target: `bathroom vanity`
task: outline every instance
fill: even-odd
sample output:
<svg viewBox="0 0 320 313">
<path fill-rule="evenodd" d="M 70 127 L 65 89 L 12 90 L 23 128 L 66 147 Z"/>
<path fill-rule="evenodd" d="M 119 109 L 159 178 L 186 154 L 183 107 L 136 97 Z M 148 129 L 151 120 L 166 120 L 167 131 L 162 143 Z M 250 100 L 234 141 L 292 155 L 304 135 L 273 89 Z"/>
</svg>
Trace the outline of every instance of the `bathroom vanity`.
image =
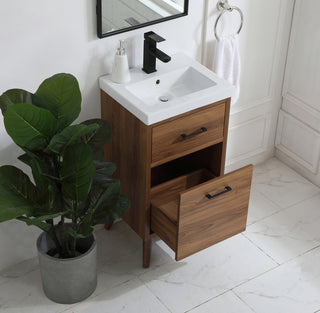
<svg viewBox="0 0 320 313">
<path fill-rule="evenodd" d="M 177 261 L 245 230 L 253 167 L 250 165 L 228 174 L 224 173 L 228 131 L 228 125 L 232 87 L 198 63 L 186 57 L 175 57 L 173 64 L 162 67 L 158 72 L 149 75 L 141 73 L 140 69 L 132 70 L 132 83 L 121 85 L 112 83 L 109 76 L 100 77 L 102 118 L 110 122 L 112 129 L 111 140 L 105 148 L 105 160 L 114 162 L 117 166 L 115 177 L 120 178 L 122 191 L 130 200 L 131 206 L 124 219 L 143 240 L 143 266 L 148 268 L 150 260 L 152 234 L 157 234 L 175 253 Z M 146 88 L 144 93 L 138 93 L 141 88 Z M 210 86 L 209 80 L 215 83 Z M 166 96 L 166 102 L 161 101 Z"/>
</svg>

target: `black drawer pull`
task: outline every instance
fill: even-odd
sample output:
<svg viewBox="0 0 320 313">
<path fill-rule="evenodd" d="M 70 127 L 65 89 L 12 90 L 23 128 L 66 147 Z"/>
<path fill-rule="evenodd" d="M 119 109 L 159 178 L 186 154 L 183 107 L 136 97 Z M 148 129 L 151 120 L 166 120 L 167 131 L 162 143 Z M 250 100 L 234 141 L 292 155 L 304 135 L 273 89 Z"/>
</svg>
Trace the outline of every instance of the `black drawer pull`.
<svg viewBox="0 0 320 313">
<path fill-rule="evenodd" d="M 206 197 L 211 200 L 212 199 L 216 198 L 217 197 L 230 191 L 232 191 L 232 188 L 230 186 L 226 186 L 224 191 L 221 192 L 214 195 L 207 194 Z"/>
<path fill-rule="evenodd" d="M 207 132 L 207 128 L 205 127 L 201 127 L 201 131 L 188 135 L 184 134 L 180 135 L 184 138 L 182 139 L 187 139 L 193 137 L 202 133 Z"/>
</svg>

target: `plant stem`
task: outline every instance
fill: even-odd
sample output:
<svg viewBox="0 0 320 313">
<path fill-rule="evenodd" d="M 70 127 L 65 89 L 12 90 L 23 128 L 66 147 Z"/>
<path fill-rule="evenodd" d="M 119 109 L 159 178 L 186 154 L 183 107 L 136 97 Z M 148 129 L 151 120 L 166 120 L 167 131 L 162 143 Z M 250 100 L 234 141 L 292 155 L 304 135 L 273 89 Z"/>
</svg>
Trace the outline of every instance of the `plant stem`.
<svg viewBox="0 0 320 313">
<path fill-rule="evenodd" d="M 77 242 L 76 238 L 72 238 L 71 245 L 71 253 L 72 257 L 75 257 L 76 255 L 76 240 Z"/>
<path fill-rule="evenodd" d="M 77 203 L 76 201 L 72 201 L 72 226 L 73 230 L 78 231 L 77 222 L 76 214 L 77 208 Z M 76 256 L 76 238 L 72 237 L 71 240 L 70 244 L 71 256 L 74 257 Z"/>
<path fill-rule="evenodd" d="M 58 254 L 61 255 L 62 253 L 62 248 L 58 239 L 54 228 L 52 227 L 48 233 L 49 237 L 52 239 L 55 244 L 56 249 Z M 53 221 L 52 224 L 53 226 Z"/>
<path fill-rule="evenodd" d="M 65 224 L 62 224 L 61 227 L 60 236 L 61 234 L 61 242 L 62 250 L 60 256 L 62 258 L 68 258 L 72 256 L 72 254 L 69 248 L 69 236 L 70 236 L 65 226 Z"/>
</svg>

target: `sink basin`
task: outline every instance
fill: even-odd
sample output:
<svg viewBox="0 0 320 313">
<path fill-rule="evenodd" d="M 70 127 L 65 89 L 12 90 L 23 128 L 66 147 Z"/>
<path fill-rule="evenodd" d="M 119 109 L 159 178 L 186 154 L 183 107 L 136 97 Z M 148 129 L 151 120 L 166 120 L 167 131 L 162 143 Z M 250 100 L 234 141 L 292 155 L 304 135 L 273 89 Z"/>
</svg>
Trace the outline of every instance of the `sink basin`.
<svg viewBox="0 0 320 313">
<path fill-rule="evenodd" d="M 111 75 L 102 76 L 99 80 L 100 88 L 107 93 L 144 123 L 150 125 L 166 119 L 215 102 L 231 97 L 234 89 L 232 85 L 216 76 L 214 73 L 194 60 L 182 54 L 172 56 L 172 61 L 166 64 L 157 61 L 158 71 L 151 74 L 146 74 L 139 68 L 131 69 L 131 82 L 123 84 L 118 84 L 111 81 Z"/>
<path fill-rule="evenodd" d="M 180 69 L 158 76 L 158 79 L 150 78 L 140 82 L 132 84 L 126 87 L 128 91 L 142 101 L 148 106 L 153 106 L 160 102 L 169 102 L 168 105 L 176 99 L 194 93 L 198 92 L 204 89 L 212 87 L 216 85 L 215 81 L 203 75 L 193 67 L 190 66 L 185 68 Z"/>
</svg>

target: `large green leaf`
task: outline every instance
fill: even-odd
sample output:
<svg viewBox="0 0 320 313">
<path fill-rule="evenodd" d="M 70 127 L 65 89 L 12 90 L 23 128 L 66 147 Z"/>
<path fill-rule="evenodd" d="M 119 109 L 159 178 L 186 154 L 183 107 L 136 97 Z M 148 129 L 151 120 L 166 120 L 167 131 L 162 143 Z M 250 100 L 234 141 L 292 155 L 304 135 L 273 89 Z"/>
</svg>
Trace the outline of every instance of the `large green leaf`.
<svg viewBox="0 0 320 313">
<path fill-rule="evenodd" d="M 27 165 L 31 167 L 31 163 L 30 165 L 32 159 L 40 159 L 41 157 L 41 151 L 31 151 L 25 148 L 21 148 L 26 152 L 24 154 L 18 157 L 18 159 Z"/>
<path fill-rule="evenodd" d="M 36 152 L 32 152 L 24 148 L 25 153 L 17 158 L 26 164 L 31 168 L 35 184 L 38 190 L 38 198 L 41 199 L 40 202 L 42 205 L 42 207 L 50 207 L 49 203 L 52 203 L 52 193 L 50 190 L 49 186 L 52 185 L 52 181 L 47 177 L 53 172 L 54 166 L 52 157 L 47 155 L 41 151 Z"/>
<path fill-rule="evenodd" d="M 92 214 L 87 214 L 84 218 L 81 224 L 80 225 L 78 232 L 80 234 L 84 237 L 89 237 L 92 233 L 94 229 L 92 226 Z"/>
<path fill-rule="evenodd" d="M 102 161 L 96 161 L 95 159 L 94 163 L 96 170 L 94 178 L 95 181 L 100 181 L 102 182 L 107 179 L 116 171 L 116 167 L 114 163 Z"/>
<path fill-rule="evenodd" d="M 33 98 L 34 103 L 38 106 L 46 109 L 50 111 L 55 117 L 58 121 L 58 130 L 61 130 L 70 125 L 78 116 L 81 110 L 81 94 L 79 86 L 77 80 L 74 76 L 70 74 L 61 73 L 53 76 L 45 80 L 40 86 L 36 92 Z"/>
<path fill-rule="evenodd" d="M 61 177 L 68 177 L 62 181 L 62 190 L 64 195 L 68 198 L 72 200 L 78 201 L 84 201 L 87 197 L 90 190 L 95 172 L 95 168 L 93 162 L 92 152 L 90 148 L 87 144 L 83 143 L 79 143 L 68 147 L 65 152 L 62 164 L 61 173 Z"/>
<path fill-rule="evenodd" d="M 18 217 L 17 220 L 25 222 L 28 226 L 32 226 L 31 225 L 39 227 L 42 230 L 46 232 L 50 231 L 52 229 L 52 225 L 42 221 L 40 221 L 36 219 L 32 219 L 25 217 Z"/>
<path fill-rule="evenodd" d="M 106 188 L 106 185 L 103 184 L 99 185 L 94 185 L 92 192 L 90 196 L 94 205 L 92 208 L 93 212 L 93 225 L 100 223 L 101 220 L 107 217 L 113 208 L 115 208 L 118 201 L 120 197 L 120 181 L 117 181 L 111 184 Z"/>
<path fill-rule="evenodd" d="M 76 232 L 71 226 L 68 230 L 70 235 L 75 238 L 77 239 L 80 238 L 85 238 L 89 237 L 92 233 L 94 229 L 92 226 L 92 213 L 91 215 L 90 213 L 86 215 L 82 221 L 79 226 L 79 228 Z"/>
<path fill-rule="evenodd" d="M 115 195 L 115 198 L 111 201 L 117 201 L 118 198 L 120 194 L 120 181 L 117 179 L 110 178 L 110 182 L 94 182 L 87 200 L 89 211 L 94 212 L 99 208 L 99 207 L 105 200 L 108 201 Z"/>
<path fill-rule="evenodd" d="M 73 238 L 78 239 L 85 238 L 87 237 L 83 235 L 78 232 L 71 227 L 68 228 L 68 232 Z"/>
<path fill-rule="evenodd" d="M 107 215 L 98 222 L 100 224 L 106 224 L 114 221 L 120 218 L 126 213 L 130 206 L 130 202 L 127 197 L 121 194 L 116 205 L 111 209 Z"/>
<path fill-rule="evenodd" d="M 25 153 L 17 158 L 26 164 L 31 167 L 33 178 L 37 188 L 37 194 L 39 201 L 40 206 L 34 212 L 34 216 L 40 216 L 47 213 L 44 212 L 58 212 L 64 209 L 63 199 L 62 198 L 60 185 L 61 181 L 60 177 L 55 177 L 52 175 L 58 175 L 57 168 L 60 164 L 56 164 L 58 158 L 54 155 L 49 155 L 40 151 L 34 152 L 24 149 Z"/>
<path fill-rule="evenodd" d="M 31 150 L 42 149 L 50 140 L 57 130 L 57 121 L 51 113 L 47 110 L 39 108 L 31 104 L 19 103 L 8 107 L 4 117 L 4 122 L 7 132 L 16 144 Z"/>
<path fill-rule="evenodd" d="M 93 151 L 93 156 L 94 160 L 96 160 L 103 161 L 104 159 L 104 150 L 102 149 L 98 149 L 100 150 Z"/>
<path fill-rule="evenodd" d="M 48 223 L 47 223 L 44 221 L 51 220 L 58 217 L 63 216 L 69 213 L 69 211 L 63 211 L 65 212 L 60 212 L 52 214 L 42 215 L 36 218 L 20 217 L 17 219 L 24 222 L 29 226 L 36 226 L 38 227 L 44 231 L 48 232 L 52 227 L 52 224 Z"/>
<path fill-rule="evenodd" d="M 96 131 L 84 136 L 84 139 L 90 146 L 94 153 L 95 152 L 103 148 L 103 145 L 107 143 L 110 139 L 111 135 L 111 128 L 110 124 L 106 120 L 98 119 L 91 119 L 81 123 L 81 124 L 88 125 L 97 124 L 100 126 Z"/>
<path fill-rule="evenodd" d="M 38 188 L 40 192 L 44 192 L 48 191 L 48 188 L 49 182 L 48 178 L 43 175 L 44 174 L 43 170 L 47 165 L 47 163 L 42 159 L 37 159 L 33 158 L 30 160 L 30 164 L 32 171 L 32 173 L 37 187 L 38 185 Z"/>
<path fill-rule="evenodd" d="M 51 164 L 51 160 L 41 151 L 34 151 L 32 152 L 27 149 L 23 148 L 23 150 L 27 153 L 25 153 L 17 158 L 27 165 L 30 166 L 36 186 L 41 190 L 43 189 L 47 189 L 48 185 L 48 178 L 43 176 L 44 173 L 48 174 L 50 173 L 49 169 Z"/>
<path fill-rule="evenodd" d="M 40 158 L 31 158 L 30 163 L 34 180 L 37 187 L 38 193 L 38 198 L 41 205 L 34 213 L 34 216 L 42 216 L 48 212 L 58 212 L 63 209 L 62 201 L 61 196 L 61 192 L 59 188 L 56 183 L 51 180 L 47 175 L 52 171 L 50 165 L 52 161 L 47 157 Z"/>
<path fill-rule="evenodd" d="M 31 166 L 31 160 L 32 158 L 26 153 L 25 153 L 21 155 L 17 158 L 25 164 L 29 166 Z"/>
<path fill-rule="evenodd" d="M 19 169 L 13 166 L 2 166 L 0 169 L 0 222 L 1 222 L 13 219 L 23 215 L 32 216 L 34 211 L 37 206 L 36 200 L 37 196 L 37 192 L 35 187 L 30 180 L 28 176 Z"/>
<path fill-rule="evenodd" d="M 28 220 L 26 220 L 27 225 L 36 225 L 36 223 L 40 222 L 44 222 L 44 221 L 53 219 L 58 217 L 63 216 L 69 213 L 69 211 L 65 211 L 63 212 L 58 212 L 56 213 L 43 215 L 36 218 L 28 218 Z"/>
<path fill-rule="evenodd" d="M 83 136 L 91 133 L 95 131 L 100 126 L 97 124 L 92 124 L 87 126 L 82 124 L 78 124 L 80 125 L 74 125 L 66 127 L 66 128 L 59 133 L 52 137 L 52 138 L 49 145 L 46 150 L 51 151 L 58 154 L 59 153 L 73 143 Z"/>
<path fill-rule="evenodd" d="M 0 107 L 2 111 L 3 116 L 4 115 L 6 111 L 8 106 L 19 103 L 25 103 L 32 104 L 32 96 L 33 96 L 30 92 L 20 89 L 11 89 L 3 93 L 0 97 Z"/>
</svg>

